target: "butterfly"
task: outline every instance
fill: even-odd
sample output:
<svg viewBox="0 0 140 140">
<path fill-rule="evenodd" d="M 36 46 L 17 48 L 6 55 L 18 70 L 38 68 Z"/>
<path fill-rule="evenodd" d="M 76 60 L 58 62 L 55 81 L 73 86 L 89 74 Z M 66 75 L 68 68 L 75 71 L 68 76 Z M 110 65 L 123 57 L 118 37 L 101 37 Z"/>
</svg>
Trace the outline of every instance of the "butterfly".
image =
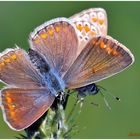
<svg viewBox="0 0 140 140">
<path fill-rule="evenodd" d="M 57 96 L 63 93 L 65 89 L 74 89 L 83 87 L 102 80 L 120 72 L 129 66 L 134 62 L 134 57 L 130 51 L 123 45 L 111 37 L 104 34 L 98 34 L 90 39 L 81 50 L 78 55 L 79 47 L 79 37 L 77 33 L 76 27 L 72 20 L 65 18 L 56 18 L 45 23 L 38 27 L 30 34 L 29 41 L 30 46 L 29 53 L 18 47 L 14 49 L 8 49 L 0 54 L 0 78 L 2 82 L 6 84 L 5 88 L 1 90 L 0 96 L 2 103 L 1 107 L 2 109 L 5 122 L 14 130 L 19 131 L 24 129 L 28 127 L 41 117 L 51 106 Z M 101 32 L 106 32 L 105 30 L 101 30 Z"/>
</svg>

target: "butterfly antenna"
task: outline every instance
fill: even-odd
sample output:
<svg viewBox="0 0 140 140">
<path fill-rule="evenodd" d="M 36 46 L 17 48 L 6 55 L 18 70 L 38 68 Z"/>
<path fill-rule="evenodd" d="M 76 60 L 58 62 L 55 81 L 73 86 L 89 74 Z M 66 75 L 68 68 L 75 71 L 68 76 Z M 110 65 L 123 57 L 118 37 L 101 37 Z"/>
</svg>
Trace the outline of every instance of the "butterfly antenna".
<svg viewBox="0 0 140 140">
<path fill-rule="evenodd" d="M 73 91 L 68 90 L 67 92 L 62 92 L 66 95 L 70 95 L 69 96 L 73 93 L 75 92 Z M 75 95 L 73 96 L 72 97 L 76 99 Z"/>
<path fill-rule="evenodd" d="M 80 103 L 80 106 L 82 109 L 83 103 L 88 103 L 85 101 L 85 97 L 82 97 L 77 95 L 77 98 L 75 95 L 71 96 L 75 99 L 76 99 L 76 101 L 75 105 Z M 71 91 L 71 93 L 69 89 L 67 92 L 64 93 L 70 95 L 76 91 Z M 92 102 L 90 104 L 95 106 L 98 107 L 99 107 L 99 104 Z"/>
<path fill-rule="evenodd" d="M 120 98 L 116 96 L 115 96 L 108 91 L 108 90 L 103 87 L 99 85 L 96 86 L 100 88 L 98 89 L 101 89 L 107 93 L 115 99 L 115 100 L 120 101 Z M 102 94 L 103 94 L 103 93 L 102 92 Z"/>
<path fill-rule="evenodd" d="M 101 94 L 104 100 L 105 104 L 109 110 L 111 110 L 111 106 L 110 106 L 103 93 L 100 91 Z"/>
</svg>

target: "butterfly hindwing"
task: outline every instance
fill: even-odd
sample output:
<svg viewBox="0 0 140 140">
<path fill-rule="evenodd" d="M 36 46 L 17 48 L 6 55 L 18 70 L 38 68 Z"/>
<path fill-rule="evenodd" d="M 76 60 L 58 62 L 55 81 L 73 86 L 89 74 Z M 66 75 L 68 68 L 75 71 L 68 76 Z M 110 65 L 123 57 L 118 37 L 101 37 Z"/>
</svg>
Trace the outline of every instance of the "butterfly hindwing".
<svg viewBox="0 0 140 140">
<path fill-rule="evenodd" d="M 5 89 L 1 91 L 2 108 L 3 112 L 4 118 L 7 124 L 13 129 L 18 131 L 26 128 L 32 124 L 45 113 L 52 104 L 55 98 L 47 88 L 28 89 L 12 88 L 8 88 L 10 89 Z"/>
<path fill-rule="evenodd" d="M 78 46 L 78 41 L 76 33 L 74 28 L 71 24 L 69 20 L 65 18 L 57 18 L 42 25 L 35 29 L 33 33 L 31 33 L 30 40 L 31 49 L 32 49 L 43 55 L 45 57 L 46 61 L 53 70 L 57 71 L 60 77 L 61 76 L 66 72 L 74 61 L 75 60 Z"/>
<path fill-rule="evenodd" d="M 134 58 L 131 52 L 124 46 L 112 38 L 108 36 L 97 36 L 99 37 L 94 37 L 86 46 L 73 64 L 69 70 L 68 70 L 63 79 L 64 79 L 67 88 L 68 88 L 72 89 L 82 87 L 96 82 L 104 79 L 122 71 L 123 70 L 134 62 Z"/>
<path fill-rule="evenodd" d="M 36 69 L 30 61 L 30 59 L 26 52 L 23 50 L 19 48 L 15 48 L 17 49 L 11 49 L 7 51 L 6 52 L 1 54 L 0 59 L 0 79 L 5 83 L 11 86 L 22 87 L 26 87 L 31 86 L 29 87 L 40 86 L 42 83 L 42 78 L 38 71 Z"/>
<path fill-rule="evenodd" d="M 79 54 L 89 40 L 97 35 L 107 35 L 107 15 L 105 10 L 101 8 L 91 8 L 86 10 L 85 10 L 72 16 L 69 18 L 74 24 L 75 25 L 75 29 L 76 29 L 79 41 L 78 54 Z"/>
</svg>

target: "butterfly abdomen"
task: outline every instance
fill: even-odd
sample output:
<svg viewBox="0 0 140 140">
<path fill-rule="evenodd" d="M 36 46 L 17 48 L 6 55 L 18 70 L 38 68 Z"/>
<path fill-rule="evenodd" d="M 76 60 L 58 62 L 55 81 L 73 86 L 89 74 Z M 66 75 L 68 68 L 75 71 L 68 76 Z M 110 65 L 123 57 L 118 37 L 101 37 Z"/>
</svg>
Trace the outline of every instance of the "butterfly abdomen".
<svg viewBox="0 0 140 140">
<path fill-rule="evenodd" d="M 94 83 L 80 88 L 77 88 L 76 91 L 78 91 L 78 96 L 80 96 L 84 97 L 88 95 L 95 95 L 99 92 L 99 88 L 95 85 L 97 84 L 95 84 Z"/>
</svg>

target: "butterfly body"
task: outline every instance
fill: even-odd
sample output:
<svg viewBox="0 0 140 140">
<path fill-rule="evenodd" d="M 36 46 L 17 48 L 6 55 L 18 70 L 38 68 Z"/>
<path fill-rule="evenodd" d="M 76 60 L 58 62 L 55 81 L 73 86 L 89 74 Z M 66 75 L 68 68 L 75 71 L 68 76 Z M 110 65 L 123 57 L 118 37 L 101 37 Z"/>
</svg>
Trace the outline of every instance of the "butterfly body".
<svg viewBox="0 0 140 140">
<path fill-rule="evenodd" d="M 48 72 L 43 74 L 44 79 L 46 84 L 48 88 L 54 96 L 58 96 L 58 92 L 59 93 L 64 91 L 64 85 L 63 81 L 59 78 L 57 74 L 55 74 L 55 72 L 50 71 Z"/>
<path fill-rule="evenodd" d="M 43 78 L 42 81 L 43 79 L 44 83 L 43 81 L 44 85 L 41 85 L 45 87 L 46 85 L 48 88 L 54 96 L 59 96 L 57 95 L 61 92 L 64 92 L 64 83 L 60 77 L 58 76 L 57 72 L 51 69 L 44 58 L 39 54 L 35 51 L 31 49 L 29 49 L 29 55 L 32 62 L 37 68 L 40 72 Z"/>
</svg>

